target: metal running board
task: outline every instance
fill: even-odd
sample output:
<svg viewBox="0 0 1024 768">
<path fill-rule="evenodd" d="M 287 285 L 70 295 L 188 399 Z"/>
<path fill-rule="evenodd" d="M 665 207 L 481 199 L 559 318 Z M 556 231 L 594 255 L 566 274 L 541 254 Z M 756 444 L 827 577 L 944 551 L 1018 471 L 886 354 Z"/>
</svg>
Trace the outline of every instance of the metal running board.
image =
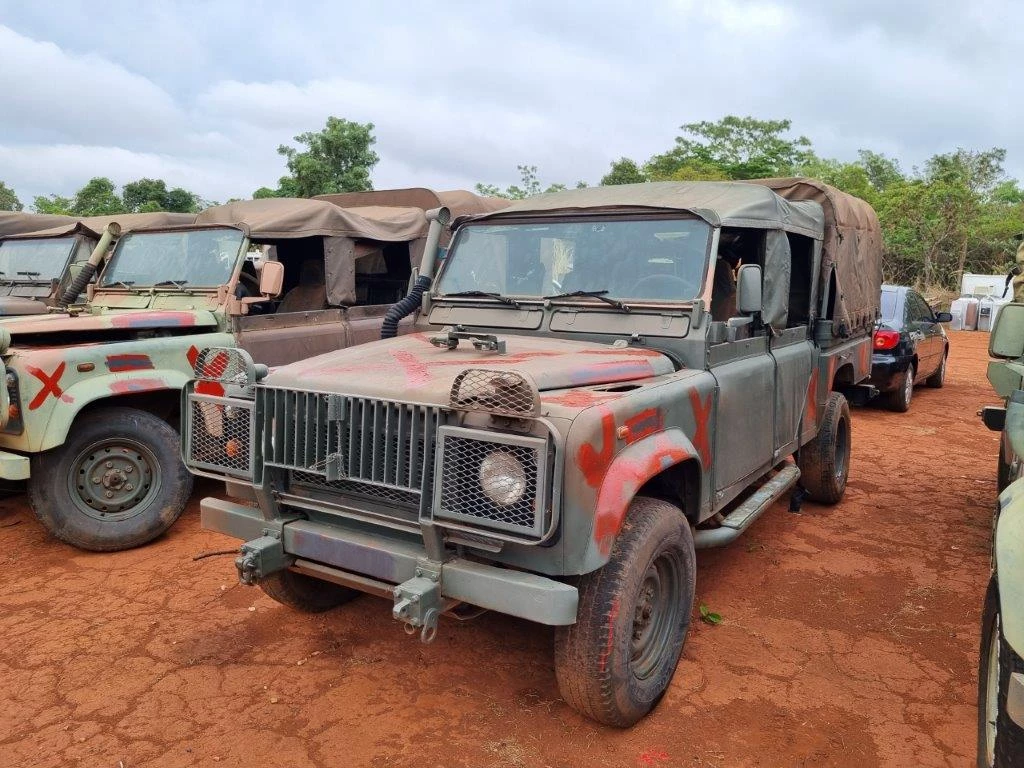
<svg viewBox="0 0 1024 768">
<path fill-rule="evenodd" d="M 794 464 L 786 464 L 770 479 L 722 520 L 720 527 L 711 529 L 702 529 L 694 531 L 694 546 L 699 549 L 725 546 L 737 538 L 759 517 L 798 482 L 801 470 Z"/>
</svg>

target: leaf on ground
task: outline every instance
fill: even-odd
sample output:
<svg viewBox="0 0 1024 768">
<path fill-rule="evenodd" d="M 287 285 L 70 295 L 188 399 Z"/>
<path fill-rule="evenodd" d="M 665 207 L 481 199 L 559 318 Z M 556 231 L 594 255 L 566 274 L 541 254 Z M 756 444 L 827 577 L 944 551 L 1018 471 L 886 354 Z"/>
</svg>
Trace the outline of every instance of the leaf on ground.
<svg viewBox="0 0 1024 768">
<path fill-rule="evenodd" d="M 710 610 L 705 604 L 701 603 L 699 607 L 699 611 L 701 620 L 708 624 L 717 625 L 722 622 L 722 617 L 721 615 Z"/>
</svg>

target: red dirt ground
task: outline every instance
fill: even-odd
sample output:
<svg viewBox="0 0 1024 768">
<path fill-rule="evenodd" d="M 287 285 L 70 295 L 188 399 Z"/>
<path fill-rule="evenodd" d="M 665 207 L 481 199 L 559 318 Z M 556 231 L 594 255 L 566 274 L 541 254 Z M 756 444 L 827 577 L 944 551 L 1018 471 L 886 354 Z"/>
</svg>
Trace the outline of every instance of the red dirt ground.
<svg viewBox="0 0 1024 768">
<path fill-rule="evenodd" d="M 191 507 L 168 536 L 145 548 L 116 554 L 82 553 L 48 538 L 20 497 L 0 502 L 0 766 L 69 766 L 121 768 L 199 766 L 682 766 L 966 766 L 973 761 L 979 614 L 986 580 L 997 439 L 974 415 L 982 404 L 996 401 L 984 377 L 986 334 L 953 333 L 949 381 L 943 390 L 918 389 L 908 415 L 871 408 L 854 411 L 854 461 L 846 498 L 834 509 L 808 504 L 798 516 L 778 505 L 728 549 L 698 553 L 698 599 L 724 618 L 719 627 L 695 623 L 673 684 L 658 710 L 630 731 L 597 726 L 569 709 L 559 697 L 552 670 L 552 630 L 494 614 L 466 624 L 445 621 L 436 644 L 424 647 L 390 619 L 388 603 L 368 596 L 324 616 L 297 615 L 255 590 L 237 585 L 230 556 L 193 561 L 195 554 L 236 544 L 198 527 L 197 499 L 218 489 L 213 484 L 199 485 Z"/>
</svg>

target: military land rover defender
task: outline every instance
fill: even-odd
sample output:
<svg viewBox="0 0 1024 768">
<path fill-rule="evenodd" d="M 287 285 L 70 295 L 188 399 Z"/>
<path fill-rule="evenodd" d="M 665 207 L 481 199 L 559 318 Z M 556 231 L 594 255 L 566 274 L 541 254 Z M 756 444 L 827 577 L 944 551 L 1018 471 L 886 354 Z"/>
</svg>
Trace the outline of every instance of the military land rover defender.
<svg viewBox="0 0 1024 768">
<path fill-rule="evenodd" d="M 413 295 L 397 309 L 419 313 L 414 332 L 268 370 L 237 349 L 204 349 L 185 394 L 183 459 L 194 472 L 224 479 L 238 500 L 203 499 L 202 525 L 244 541 L 236 564 L 241 581 L 298 610 L 322 611 L 365 591 L 391 600 L 394 617 L 430 641 L 443 614 L 472 605 L 556 626 L 555 667 L 562 695 L 574 708 L 604 723 L 629 726 L 656 705 L 673 675 L 692 616 L 696 548 L 727 545 L 784 494 L 835 504 L 844 494 L 852 446 L 847 397 L 865 399 L 881 277 L 881 237 L 869 205 L 815 181 L 781 179 L 755 183 L 658 183 L 566 191 L 525 200 L 499 212 L 461 219 L 441 267 L 428 251 Z"/>
</svg>

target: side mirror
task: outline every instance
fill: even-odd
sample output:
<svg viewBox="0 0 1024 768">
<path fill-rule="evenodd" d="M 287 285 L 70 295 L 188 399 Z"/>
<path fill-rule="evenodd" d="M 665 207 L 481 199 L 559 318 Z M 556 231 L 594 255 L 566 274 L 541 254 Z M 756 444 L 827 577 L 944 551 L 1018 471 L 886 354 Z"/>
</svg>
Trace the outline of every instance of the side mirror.
<svg viewBox="0 0 1024 768">
<path fill-rule="evenodd" d="M 284 266 L 281 262 L 275 261 L 268 261 L 263 264 L 260 275 L 259 289 L 261 294 L 265 296 L 274 297 L 278 296 L 282 290 L 284 275 Z"/>
<path fill-rule="evenodd" d="M 762 274 L 760 265 L 750 264 L 740 265 L 737 277 L 736 299 L 737 311 L 745 316 L 761 312 L 763 307 L 762 292 Z"/>
<path fill-rule="evenodd" d="M 935 322 L 940 323 L 947 323 L 952 322 L 953 318 L 951 313 L 947 312 L 939 312 L 935 314 Z"/>
<path fill-rule="evenodd" d="M 995 325 L 991 332 L 989 346 L 989 353 L 992 357 L 1008 359 L 1015 359 L 1024 356 L 1024 304 L 1012 303 L 1004 306 L 998 313 Z"/>
</svg>

